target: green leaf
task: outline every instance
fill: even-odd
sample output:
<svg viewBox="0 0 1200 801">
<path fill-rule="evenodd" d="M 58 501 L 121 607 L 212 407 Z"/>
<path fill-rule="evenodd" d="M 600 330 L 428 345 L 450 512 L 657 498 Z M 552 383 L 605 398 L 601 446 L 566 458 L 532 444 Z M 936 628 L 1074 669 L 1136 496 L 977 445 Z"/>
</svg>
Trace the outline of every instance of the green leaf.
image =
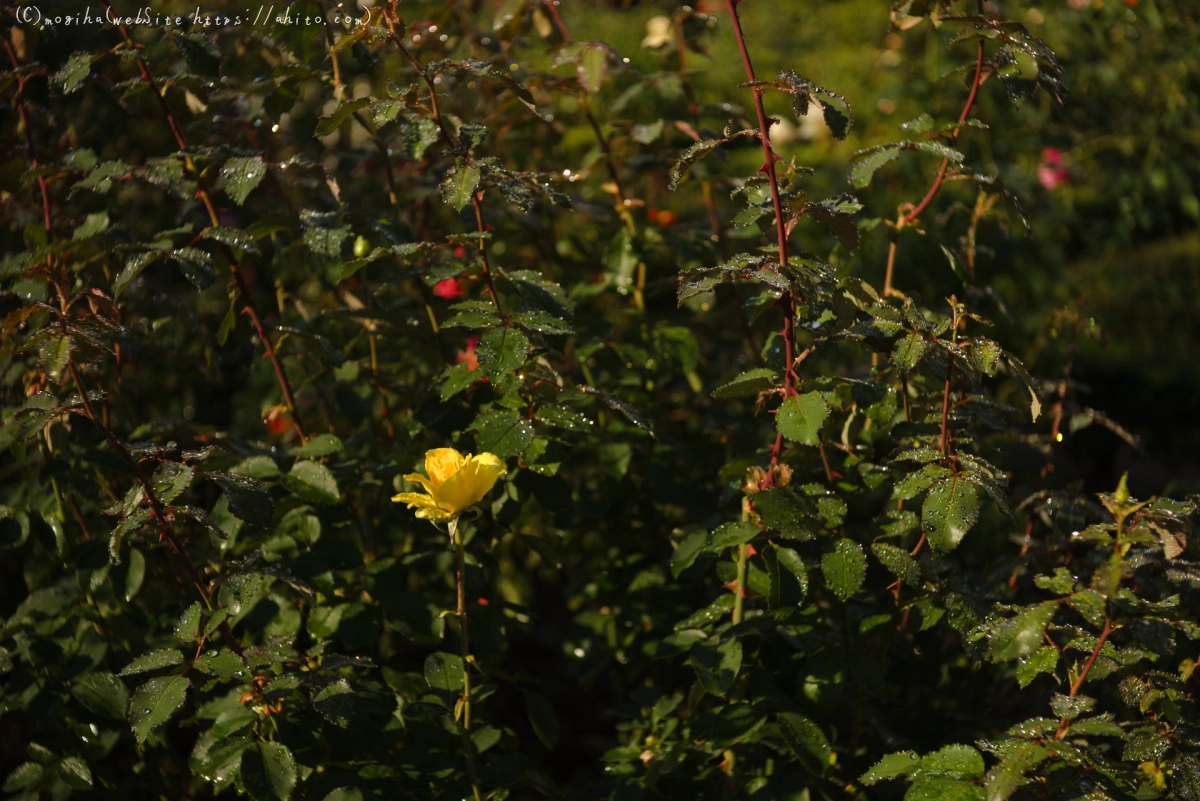
<svg viewBox="0 0 1200 801">
<path fill-rule="evenodd" d="M 790 488 L 775 487 L 753 494 L 751 498 L 763 524 L 787 538 L 805 541 L 813 538 L 819 526 L 813 522 L 805 501 L 798 497 Z"/>
<path fill-rule="evenodd" d="M 904 373 L 911 372 L 919 362 L 926 349 L 926 340 L 919 333 L 913 332 L 897 341 L 892 354 L 893 363 Z"/>
<path fill-rule="evenodd" d="M 712 152 L 726 140 L 718 139 L 709 139 L 696 142 L 687 148 L 672 167 L 669 176 L 668 187 L 670 191 L 675 191 L 682 180 L 693 166 L 706 156 Z"/>
<path fill-rule="evenodd" d="M 249 477 L 215 471 L 204 474 L 222 488 L 228 501 L 229 512 L 239 519 L 258 527 L 267 528 L 272 527 L 274 514 L 273 502 L 265 487 L 258 481 Z"/>
<path fill-rule="evenodd" d="M 503 459 L 516 455 L 524 451 L 533 440 L 534 432 L 532 424 L 515 411 L 507 409 L 494 409 L 485 413 L 475 420 L 471 427 L 476 432 L 476 448 L 478 452 L 492 453 Z"/>
<path fill-rule="evenodd" d="M 724 697 L 736 679 L 742 663 L 743 653 L 740 641 L 735 638 L 727 638 L 719 642 L 707 641 L 693 646 L 690 655 L 690 661 L 706 691 L 714 695 Z"/>
<path fill-rule="evenodd" d="M 170 719 L 183 704 L 190 684 L 183 676 L 175 675 L 152 679 L 138 688 L 130 700 L 128 710 L 128 717 L 139 745 L 144 744 L 152 729 Z"/>
<path fill-rule="evenodd" d="M 601 45 L 589 43 L 581 50 L 577 71 L 579 82 L 582 88 L 589 94 L 597 94 L 601 89 L 607 73 L 608 61 L 606 49 Z"/>
<path fill-rule="evenodd" d="M 734 547 L 749 541 L 762 530 L 759 526 L 743 521 L 731 521 L 718 526 L 707 538 L 703 550 L 705 551 L 719 554 L 727 548 Z"/>
<path fill-rule="evenodd" d="M 162 462 L 159 466 L 152 477 L 151 484 L 161 503 L 165 505 L 173 502 L 189 485 L 194 473 L 193 468 L 186 465 L 169 462 Z"/>
<path fill-rule="evenodd" d="M 139 673 L 151 671 L 183 663 L 185 659 L 179 650 L 171 648 L 161 648 L 149 652 L 137 658 L 120 671 L 119 675 L 124 676 L 133 675 Z"/>
<path fill-rule="evenodd" d="M 734 703 L 723 706 L 712 715 L 711 739 L 712 745 L 718 748 L 727 748 L 750 739 L 766 723 L 767 715 L 753 704 L 747 703 Z"/>
<path fill-rule="evenodd" d="M 319 433 L 300 446 L 293 448 L 290 452 L 293 456 L 310 459 L 315 459 L 335 454 L 343 450 L 344 446 L 340 438 L 330 433 Z"/>
<path fill-rule="evenodd" d="M 220 172 L 219 185 L 233 201 L 239 205 L 243 204 L 248 196 L 261 182 L 266 174 L 267 168 L 265 163 L 259 155 L 251 157 L 234 157 L 227 160 Z"/>
<path fill-rule="evenodd" d="M 492 309 L 468 309 L 462 311 L 458 311 L 455 315 L 445 320 L 441 325 L 446 328 L 461 327 L 476 329 L 490 328 L 501 324 L 501 320 L 498 314 Z"/>
<path fill-rule="evenodd" d="M 946 159 L 956 164 L 961 164 L 965 157 L 960 151 L 937 142 L 929 141 L 919 141 L 911 143 L 912 148 Z"/>
<path fill-rule="evenodd" d="M 586 433 L 594 430 L 594 422 L 585 415 L 572 409 L 562 406 L 548 405 L 539 407 L 535 415 L 536 420 L 551 426 L 574 432 Z"/>
<path fill-rule="evenodd" d="M 461 212 L 471 202 L 481 177 L 481 173 L 478 167 L 460 162 L 449 169 L 440 187 L 443 200 L 457 211 Z"/>
<path fill-rule="evenodd" d="M 242 229 L 218 226 L 207 229 L 201 234 L 202 238 L 210 239 L 240 250 L 252 253 L 259 253 L 260 251 L 254 239 Z"/>
<path fill-rule="evenodd" d="M 927 113 L 922 113 L 919 116 L 900 125 L 900 129 L 909 133 L 916 133 L 914 134 L 924 133 L 932 129 L 934 122 L 931 116 Z"/>
<path fill-rule="evenodd" d="M 281 476 L 281 484 L 295 495 L 314 503 L 329 505 L 337 504 L 340 499 L 340 492 L 334 476 L 326 466 L 315 461 L 299 460 L 293 467 L 290 472 Z"/>
<path fill-rule="evenodd" d="M 977 521 L 979 512 L 978 488 L 959 474 L 933 483 L 922 507 L 922 525 L 934 552 L 944 553 L 954 549 Z"/>
<path fill-rule="evenodd" d="M 874 173 L 879 169 L 899 156 L 900 149 L 896 147 L 886 147 L 870 153 L 867 157 L 855 164 L 850 175 L 850 181 L 854 187 L 860 189 L 866 187 L 870 182 Z"/>
<path fill-rule="evenodd" d="M 913 784 L 905 794 L 904 801 L 984 801 L 984 790 L 977 783 L 950 779 L 935 778 L 921 781 Z"/>
<path fill-rule="evenodd" d="M 755 395 L 762 391 L 773 387 L 778 375 L 777 371 L 770 368 L 757 368 L 741 374 L 731 381 L 716 388 L 712 393 L 712 397 L 725 398 Z"/>
<path fill-rule="evenodd" d="M 265 770 L 268 785 L 275 796 L 282 801 L 288 801 L 297 781 L 297 766 L 294 758 L 287 746 L 279 742 L 266 741 L 258 743 Z"/>
<path fill-rule="evenodd" d="M 672 574 L 676 579 L 685 570 L 693 564 L 698 556 L 705 551 L 705 546 L 708 536 L 704 531 L 698 530 L 690 533 L 680 542 L 671 556 L 670 565 Z"/>
<path fill-rule="evenodd" d="M 535 692 L 527 691 L 523 693 L 527 716 L 534 733 L 547 749 L 553 749 L 559 739 L 560 731 L 558 720 L 552 703 L 542 695 Z"/>
<path fill-rule="evenodd" d="M 786 439 L 805 445 L 816 446 L 820 444 L 819 430 L 829 415 L 829 407 L 823 396 L 818 391 L 787 398 L 780 407 L 777 413 L 777 427 Z"/>
<path fill-rule="evenodd" d="M 36 762 L 25 762 L 17 767 L 6 779 L 1 789 L 7 793 L 14 793 L 18 790 L 33 788 L 42 781 L 46 771 L 44 767 Z M 34 794 L 34 798 L 38 798 L 38 794 Z"/>
<path fill-rule="evenodd" d="M 529 354 L 530 344 L 527 336 L 515 328 L 503 327 L 490 330 L 481 336 L 476 345 L 476 352 L 480 366 L 493 382 L 508 373 L 523 366 Z"/>
<path fill-rule="evenodd" d="M 859 781 L 864 785 L 871 786 L 881 781 L 890 780 L 910 774 L 920 766 L 920 757 L 910 750 L 886 755 L 868 771 L 860 777 Z"/>
<path fill-rule="evenodd" d="M 56 380 L 60 378 L 70 359 L 73 348 L 72 338 L 68 335 L 55 335 L 43 340 L 41 348 L 41 359 L 43 367 L 48 374 Z"/>
<path fill-rule="evenodd" d="M 1032 607 L 1027 608 L 1015 617 L 1004 621 L 996 627 L 990 641 L 993 661 L 998 662 L 1010 661 L 1033 654 L 1043 642 L 1043 635 L 1048 624 L 1057 609 L 1057 602 L 1047 601 Z"/>
<path fill-rule="evenodd" d="M 175 637 L 184 644 L 194 642 L 199 636 L 202 613 L 201 604 L 197 601 L 191 604 L 178 619 L 175 629 Z"/>
<path fill-rule="evenodd" d="M 703 609 L 699 610 L 683 620 L 675 624 L 674 628 L 676 632 L 688 629 L 695 629 L 712 623 L 719 619 L 728 615 L 734 606 L 735 600 L 732 594 L 722 594 L 708 606 Z"/>
<path fill-rule="evenodd" d="M 564 321 L 544 311 L 528 311 L 516 312 L 511 315 L 512 322 L 528 330 L 553 335 L 566 335 L 573 332 L 572 327 Z"/>
<path fill-rule="evenodd" d="M 820 775 L 826 771 L 830 765 L 831 749 L 827 738 L 819 726 L 807 717 L 796 713 L 784 712 L 777 716 L 780 733 L 788 747 L 802 764 L 809 770 Z"/>
<path fill-rule="evenodd" d="M 364 97 L 343 102 L 330 114 L 319 119 L 314 132 L 314 137 L 324 137 L 338 130 L 353 113 L 368 106 L 372 100 L 368 97 Z"/>
<path fill-rule="evenodd" d="M 399 140 L 403 148 L 404 153 L 410 158 L 417 160 L 424 158 L 426 150 L 440 139 L 440 131 L 435 121 L 428 117 L 421 117 L 407 113 L 401 118 Z"/>
<path fill-rule="evenodd" d="M 123 682 L 111 673 L 102 672 L 86 673 L 75 681 L 71 688 L 72 695 L 87 709 L 99 715 L 115 720 L 125 721 L 129 698 L 128 690 Z"/>
<path fill-rule="evenodd" d="M 346 678 L 340 678 L 329 683 L 313 696 L 313 707 L 327 720 L 335 725 L 344 728 L 348 726 L 354 710 L 354 694 Z"/>
<path fill-rule="evenodd" d="M 1004 801 L 1015 792 L 1026 772 L 1032 767 L 1047 757 L 1046 749 L 1034 742 L 1025 743 L 1007 752 L 1001 761 L 987 776 L 984 781 L 985 801 Z"/>
<path fill-rule="evenodd" d="M 961 780 L 977 779 L 983 776 L 985 767 L 982 755 L 974 748 L 968 745 L 955 744 L 946 746 L 939 750 L 924 757 L 913 777 L 914 782 L 932 778 L 945 778 Z"/>
<path fill-rule="evenodd" d="M 227 650 L 222 650 L 215 653 L 204 653 L 195 662 L 193 666 L 196 670 L 216 677 L 232 679 L 245 678 L 248 674 L 248 670 L 244 661 L 235 654 Z"/>
<path fill-rule="evenodd" d="M 1072 722 L 1069 729 L 1071 735 L 1091 735 L 1125 737 L 1125 732 L 1121 727 L 1109 720 L 1102 718 L 1090 718 Z"/>
<path fill-rule="evenodd" d="M 90 790 L 93 786 L 93 776 L 87 763 L 82 759 L 76 756 L 68 756 L 60 761 L 57 766 L 56 771 L 65 784 L 74 790 Z"/>
<path fill-rule="evenodd" d="M 332 791 L 323 798 L 322 801 L 364 801 L 364 797 L 359 789 L 348 787 L 342 787 Z"/>
<path fill-rule="evenodd" d="M 684 629 L 667 636 L 658 642 L 654 655 L 654 659 L 672 658 L 689 652 L 696 643 L 706 640 L 708 636 L 704 631 L 697 629 Z"/>
<path fill-rule="evenodd" d="M 1053 673 L 1057 666 L 1059 655 L 1058 649 L 1049 644 L 1038 649 L 1028 656 L 1020 658 L 1015 672 L 1019 686 L 1023 689 L 1029 685 L 1039 673 Z"/>
<path fill-rule="evenodd" d="M 561 286 L 545 278 L 541 273 L 530 270 L 519 270 L 507 274 L 514 288 L 524 303 L 541 309 L 560 319 L 568 320 L 572 318 L 574 310 L 573 304 Z"/>
<path fill-rule="evenodd" d="M 72 241 L 83 241 L 95 236 L 104 231 L 108 228 L 110 223 L 108 213 L 104 211 L 99 212 L 87 215 L 83 223 L 75 229 L 72 235 Z"/>
<path fill-rule="evenodd" d="M 872 544 L 871 549 L 878 560 L 901 581 L 911 587 L 920 587 L 922 583 L 918 564 L 908 551 L 886 543 L 878 542 Z"/>
<path fill-rule="evenodd" d="M 1095 705 L 1097 699 L 1083 695 L 1067 696 L 1056 692 L 1051 698 L 1050 705 L 1054 714 L 1061 718 L 1073 719 L 1091 710 Z"/>
<path fill-rule="evenodd" d="M 859 544 L 847 538 L 842 538 L 837 542 L 833 551 L 825 554 L 822 558 L 822 569 L 827 585 L 842 601 L 846 601 L 859 589 L 865 577 L 866 561 L 862 548 Z"/>
<path fill-rule="evenodd" d="M 435 652 L 427 657 L 424 664 L 424 675 L 427 683 L 432 689 L 455 693 L 461 691 L 463 687 L 463 661 L 458 655 L 442 652 Z"/>
<path fill-rule="evenodd" d="M 1140 728 L 1129 732 L 1126 738 L 1122 755 L 1122 759 L 1126 761 L 1139 762 L 1157 760 L 1171 750 L 1172 745 L 1170 739 L 1151 728 Z"/>
<path fill-rule="evenodd" d="M 229 471 L 234 474 L 248 476 L 255 479 L 266 479 L 277 478 L 280 474 L 279 467 L 272 457 L 264 455 L 247 457 Z"/>
<path fill-rule="evenodd" d="M 127 287 L 148 265 L 161 258 L 163 254 L 158 252 L 145 252 L 135 254 L 127 260 L 123 269 L 113 281 L 113 299 L 119 298 Z"/>
<path fill-rule="evenodd" d="M 69 94 L 77 90 L 82 82 L 88 77 L 93 59 L 92 54 L 85 52 L 74 52 L 62 68 L 54 74 L 52 81 L 63 94 Z"/>
<path fill-rule="evenodd" d="M 808 589 L 808 571 L 802 559 L 795 550 L 772 543 L 770 550 L 774 553 L 780 567 L 784 568 L 794 576 L 800 585 L 801 602 L 807 595 Z"/>
<path fill-rule="evenodd" d="M 926 490 L 937 480 L 945 479 L 953 476 L 952 471 L 940 465 L 928 464 L 921 469 L 909 474 L 894 485 L 892 496 L 892 500 L 910 500 Z"/>
<path fill-rule="evenodd" d="M 238 777 L 247 794 L 256 801 L 269 801 L 273 798 L 282 801 L 288 801 L 297 781 L 297 766 L 289 749 L 282 743 L 270 741 L 263 741 L 242 751 Z"/>
</svg>

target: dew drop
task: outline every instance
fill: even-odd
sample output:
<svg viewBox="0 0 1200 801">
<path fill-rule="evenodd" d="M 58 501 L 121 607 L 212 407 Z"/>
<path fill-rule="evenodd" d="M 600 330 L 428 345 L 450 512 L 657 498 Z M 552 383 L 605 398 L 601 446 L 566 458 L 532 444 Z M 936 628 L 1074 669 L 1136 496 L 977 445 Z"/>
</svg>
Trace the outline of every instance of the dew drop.
<svg viewBox="0 0 1200 801">
<path fill-rule="evenodd" d="M 141 711 L 145 715 L 149 715 L 152 711 L 148 708 L 146 708 Z"/>
</svg>

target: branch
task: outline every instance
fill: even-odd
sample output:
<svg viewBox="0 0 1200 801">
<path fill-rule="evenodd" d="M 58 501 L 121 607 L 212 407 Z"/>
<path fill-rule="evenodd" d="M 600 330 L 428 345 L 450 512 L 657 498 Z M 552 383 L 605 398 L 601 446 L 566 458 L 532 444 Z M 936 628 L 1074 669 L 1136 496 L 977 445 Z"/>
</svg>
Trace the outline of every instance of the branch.
<svg viewBox="0 0 1200 801">
<path fill-rule="evenodd" d="M 1075 697 L 1086 679 L 1108 637 L 1113 630 L 1110 618 L 1106 615 L 1103 628 L 1099 636 L 1096 644 L 1082 671 L 1070 688 L 1069 697 Z M 1064 716 L 1060 721 L 1056 735 L 1056 739 L 1060 740 L 1064 738 L 1069 726 L 1069 720 Z"/>
<path fill-rule="evenodd" d="M 762 98 L 764 88 L 756 85 L 753 90 L 755 108 L 759 125 L 759 135 L 765 159 L 764 169 L 769 181 L 775 215 L 777 239 L 780 265 L 787 265 L 787 234 L 784 210 L 775 169 L 776 158 L 770 141 L 769 126 Z M 780 300 L 784 313 L 783 336 L 785 344 L 784 400 L 795 392 L 793 371 L 794 355 L 794 301 L 790 291 L 784 292 Z M 737 12 L 737 0 L 726 0 L 746 75 L 749 82 L 753 84 L 757 81 Z M 776 466 L 782 447 L 782 434 L 777 436 L 771 455 L 771 467 Z M 773 469 L 768 471 L 768 475 L 773 475 Z"/>
<path fill-rule="evenodd" d="M 228 246 L 221 244 L 221 249 L 226 257 L 245 304 L 243 311 L 249 315 L 255 327 L 257 334 L 265 349 L 265 356 L 271 361 L 297 432 L 303 442 L 310 438 L 298 414 L 291 385 L 263 324 L 237 260 Z M 148 85 L 162 110 L 189 171 L 196 179 L 198 186 L 197 193 L 205 207 L 213 227 L 220 227 L 220 220 L 210 194 L 201 181 L 200 173 L 188 152 L 188 145 L 182 133 L 178 120 L 153 76 L 139 56 L 134 60 L 140 72 L 141 80 Z M 117 26 L 130 49 L 135 47 L 124 23 Z M 112 10 L 107 0 L 101 0 L 111 15 Z"/>
</svg>

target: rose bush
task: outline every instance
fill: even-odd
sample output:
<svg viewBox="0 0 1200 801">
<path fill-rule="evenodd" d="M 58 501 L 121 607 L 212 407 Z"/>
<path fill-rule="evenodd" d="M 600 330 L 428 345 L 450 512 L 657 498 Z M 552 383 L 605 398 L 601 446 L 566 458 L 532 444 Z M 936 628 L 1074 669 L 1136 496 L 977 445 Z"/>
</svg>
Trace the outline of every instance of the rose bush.
<svg viewBox="0 0 1200 801">
<path fill-rule="evenodd" d="M 0 746 L 5 792 L 19 798 L 248 796 L 255 799 L 671 798 L 1200 799 L 1200 736 L 1194 704 L 1199 574 L 1184 483 L 1143 501 L 1139 482 L 1089 469 L 1088 435 L 1137 443 L 1127 426 L 1174 425 L 1160 420 L 1117 421 L 1077 376 L 1094 366 L 1101 328 L 1059 270 L 1064 241 L 1082 253 L 1152 237 L 1176 237 L 1197 214 L 1186 123 L 1195 118 L 1195 23 L 1177 7 L 1113 3 L 1049 11 L 929 0 L 892 7 L 743 3 L 386 2 L 363 14 L 303 0 L 251 24 L 32 25 L 7 8 L 3 198 L 0 562 Z M 1088 31 L 1104 31 L 1111 58 L 1162 63 L 1164 77 L 1137 90 L 1163 128 L 1150 131 L 1172 166 L 1094 172 L 1105 142 L 1045 142 L 1050 119 L 1064 140 L 1110 122 L 1069 96 L 1070 74 L 1109 87 L 1110 71 Z"/>
</svg>

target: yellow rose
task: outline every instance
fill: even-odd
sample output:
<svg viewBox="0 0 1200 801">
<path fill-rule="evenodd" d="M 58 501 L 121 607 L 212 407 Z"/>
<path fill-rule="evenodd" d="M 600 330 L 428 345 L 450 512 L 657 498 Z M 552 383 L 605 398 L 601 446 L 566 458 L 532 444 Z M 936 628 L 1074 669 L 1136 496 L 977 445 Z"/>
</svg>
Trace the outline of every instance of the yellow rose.
<svg viewBox="0 0 1200 801">
<path fill-rule="evenodd" d="M 507 473 L 506 465 L 494 454 L 484 453 L 473 456 L 464 456 L 452 447 L 426 451 L 426 470 L 428 477 L 417 474 L 404 475 L 405 480 L 422 485 L 426 493 L 401 493 L 393 497 L 392 501 L 407 503 L 409 508 L 417 508 L 416 517 L 434 522 L 443 522 L 455 519 L 467 509 L 481 501 L 501 476 Z"/>
</svg>

